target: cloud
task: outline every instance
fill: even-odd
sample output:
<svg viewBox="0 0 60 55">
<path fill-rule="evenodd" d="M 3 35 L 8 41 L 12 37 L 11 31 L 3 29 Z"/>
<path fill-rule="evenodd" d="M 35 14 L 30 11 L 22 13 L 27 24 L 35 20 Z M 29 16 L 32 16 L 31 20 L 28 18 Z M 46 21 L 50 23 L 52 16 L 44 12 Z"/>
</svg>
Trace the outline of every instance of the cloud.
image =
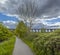
<svg viewBox="0 0 60 55">
<path fill-rule="evenodd" d="M 55 23 L 55 25 L 60 25 L 60 22 L 56 22 L 58 23 Z"/>
<path fill-rule="evenodd" d="M 46 21 L 51 21 L 57 19 L 57 18 L 46 19 L 42 19 L 36 18 L 38 19 L 35 19 L 34 23 L 42 23 L 46 24 L 47 23 L 45 22 L 50 23 Z"/>
<path fill-rule="evenodd" d="M 40 17 L 45 15 L 51 17 L 53 17 L 60 16 L 60 0 L 33 0 L 31 1 L 36 1 L 36 5 L 34 6 L 38 6 L 38 10 L 39 12 L 38 16 L 40 16 Z M 8 0 L 5 2 L 3 2 L 3 0 L 1 0 L 2 2 L 0 3 L 4 3 L 6 4 L 1 4 L 0 7 L 0 12 L 2 12 L 12 14 L 17 14 L 18 15 L 16 11 L 18 11 L 19 5 L 20 7 L 22 3 L 23 4 L 23 0 Z M 24 0 L 24 1 L 28 1 L 29 0 Z M 27 3 L 28 3 L 29 2 L 27 2 Z M 25 6 L 23 6 L 23 7 L 24 7 Z"/>
<path fill-rule="evenodd" d="M 6 16 L 15 17 L 19 19 L 17 20 L 21 20 L 21 19 L 18 15 L 14 14 L 5 14 Z"/>
<path fill-rule="evenodd" d="M 3 21 L 3 24 L 14 25 L 12 24 L 17 24 L 17 22 L 16 21 L 8 20 L 7 21 Z"/>
<path fill-rule="evenodd" d="M 48 25 L 48 22 L 46 22 L 47 18 L 46 20 L 44 19 L 35 19 L 33 23 L 37 23 L 35 24 L 41 23 L 45 25 Z"/>
<path fill-rule="evenodd" d="M 2 14 L 9 17 L 13 17 L 12 18 L 14 17 L 18 19 L 16 20 L 24 20 L 17 15 L 15 14 Z"/>
<path fill-rule="evenodd" d="M 60 26 L 60 22 L 57 22 L 50 25 L 51 26 Z"/>
<path fill-rule="evenodd" d="M 2 4 L 6 4 L 4 3 L 8 0 L 0 0 L 1 5 Z"/>
<path fill-rule="evenodd" d="M 55 21 L 55 20 L 60 20 L 60 17 L 59 18 L 51 18 L 51 19 L 35 19 L 35 21 L 33 23 L 43 23 L 44 25 L 48 25 L 48 26 L 60 26 L 60 21 L 57 22 L 57 21 Z M 54 23 L 53 21 L 55 21 Z M 52 21 L 52 20 L 54 20 Z M 49 22 L 49 21 L 51 21 Z"/>
<path fill-rule="evenodd" d="M 5 21 L 3 21 L 3 23 L 6 27 L 11 29 L 15 29 L 17 24 L 19 24 L 15 21 L 9 20 Z"/>
</svg>

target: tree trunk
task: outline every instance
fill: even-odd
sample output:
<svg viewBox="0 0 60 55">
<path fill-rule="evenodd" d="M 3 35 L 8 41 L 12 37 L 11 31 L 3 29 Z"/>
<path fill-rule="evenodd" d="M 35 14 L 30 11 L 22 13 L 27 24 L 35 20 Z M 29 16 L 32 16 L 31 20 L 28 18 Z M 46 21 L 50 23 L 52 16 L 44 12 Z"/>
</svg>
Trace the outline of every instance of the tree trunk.
<svg viewBox="0 0 60 55">
<path fill-rule="evenodd" d="M 30 30 L 32 27 L 32 20 L 30 20 Z"/>
</svg>

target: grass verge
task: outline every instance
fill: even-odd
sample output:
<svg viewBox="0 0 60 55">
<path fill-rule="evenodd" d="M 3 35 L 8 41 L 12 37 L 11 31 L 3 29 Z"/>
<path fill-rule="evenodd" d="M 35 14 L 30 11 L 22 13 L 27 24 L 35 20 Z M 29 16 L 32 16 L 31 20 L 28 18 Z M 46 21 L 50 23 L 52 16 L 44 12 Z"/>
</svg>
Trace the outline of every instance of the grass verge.
<svg viewBox="0 0 60 55">
<path fill-rule="evenodd" d="M 60 44 L 60 30 L 57 30 L 57 31 L 49 33 L 29 33 L 27 36 L 23 37 L 19 37 L 32 49 L 35 53 L 35 55 L 60 55 L 60 46 L 59 48 Z"/>
<path fill-rule="evenodd" d="M 14 47 L 16 37 L 15 39 L 15 37 L 11 37 L 10 39 L 0 43 L 0 55 L 12 55 L 12 54 Z"/>
</svg>

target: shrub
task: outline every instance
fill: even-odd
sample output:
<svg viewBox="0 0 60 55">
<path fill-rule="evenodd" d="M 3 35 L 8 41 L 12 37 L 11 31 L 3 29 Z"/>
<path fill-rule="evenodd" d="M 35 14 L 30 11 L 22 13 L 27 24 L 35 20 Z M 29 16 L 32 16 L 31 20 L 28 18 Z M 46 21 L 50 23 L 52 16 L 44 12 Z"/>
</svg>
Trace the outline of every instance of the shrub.
<svg viewBox="0 0 60 55">
<path fill-rule="evenodd" d="M 1 24 L 0 25 L 0 42 L 8 39 L 13 36 L 11 32 L 4 26 Z"/>
<path fill-rule="evenodd" d="M 56 31 L 49 33 L 43 33 L 45 32 L 41 33 L 35 33 L 31 32 L 33 33 L 28 33 L 28 35 L 24 37 L 21 38 L 25 41 L 24 42 L 28 44 L 36 54 L 37 55 L 60 55 L 60 30 L 56 30 Z"/>
<path fill-rule="evenodd" d="M 15 41 L 15 37 L 14 36 L 6 27 L 1 24 L 0 25 L 0 55 L 12 55 L 13 50 Z"/>
<path fill-rule="evenodd" d="M 23 21 L 19 22 L 19 24 L 17 26 L 15 31 L 16 33 L 19 37 L 23 37 L 27 35 L 28 29 L 26 25 L 25 25 Z"/>
<path fill-rule="evenodd" d="M 34 41 L 33 46 L 34 50 L 36 53 L 36 55 L 60 55 L 60 46 L 59 48 L 60 44 L 60 33 L 59 35 L 60 31 L 60 30 L 56 30 L 55 32 L 50 33 L 46 35 L 47 34 L 43 34 L 41 35 L 40 33 L 39 37 L 35 38 Z"/>
</svg>

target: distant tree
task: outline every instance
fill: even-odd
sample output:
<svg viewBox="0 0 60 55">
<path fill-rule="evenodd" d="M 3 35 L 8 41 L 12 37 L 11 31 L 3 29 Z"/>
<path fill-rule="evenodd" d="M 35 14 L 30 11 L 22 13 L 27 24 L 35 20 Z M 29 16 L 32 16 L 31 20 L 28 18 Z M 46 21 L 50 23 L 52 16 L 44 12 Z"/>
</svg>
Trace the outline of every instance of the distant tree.
<svg viewBox="0 0 60 55">
<path fill-rule="evenodd" d="M 22 37 L 26 36 L 28 29 L 26 25 L 25 25 L 23 21 L 19 22 L 17 26 L 15 31 L 16 33 L 16 35 L 20 36 L 18 37 Z"/>
<path fill-rule="evenodd" d="M 42 33 L 46 31 L 45 30 L 44 28 L 41 28 L 41 31 Z"/>
</svg>

